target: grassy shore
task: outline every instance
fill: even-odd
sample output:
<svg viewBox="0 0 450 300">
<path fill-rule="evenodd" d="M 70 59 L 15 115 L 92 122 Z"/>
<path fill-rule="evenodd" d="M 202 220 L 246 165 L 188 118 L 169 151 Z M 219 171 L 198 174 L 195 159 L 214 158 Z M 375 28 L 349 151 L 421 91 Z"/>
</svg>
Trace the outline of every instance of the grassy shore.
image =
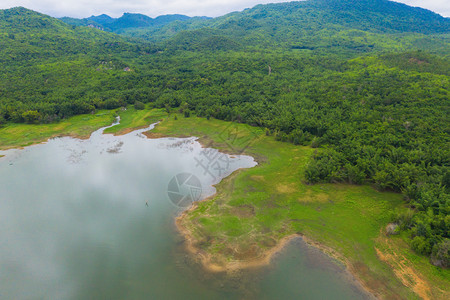
<svg viewBox="0 0 450 300">
<path fill-rule="evenodd" d="M 365 288 L 379 298 L 421 299 L 449 299 L 450 272 L 430 265 L 427 259 L 412 252 L 402 237 L 386 237 L 383 230 L 389 222 L 393 211 L 404 209 L 401 194 L 379 192 L 369 186 L 359 186 L 343 184 L 328 184 L 306 185 L 304 181 L 304 169 L 315 149 L 275 141 L 273 137 L 265 136 L 262 131 L 242 124 L 232 125 L 227 122 L 192 117 L 184 118 L 179 115 L 176 121 L 173 116 L 159 124 L 152 132 L 152 136 L 197 136 L 203 144 L 210 145 L 230 153 L 239 149 L 233 145 L 245 145 L 241 142 L 250 139 L 244 153 L 256 157 L 260 164 L 255 168 L 237 171 L 217 185 L 217 195 L 196 204 L 177 219 L 177 224 L 187 241 L 187 248 L 198 256 L 207 269 L 215 271 L 224 271 L 266 263 L 274 251 L 292 235 L 302 235 L 311 243 L 344 262 Z"/>
<path fill-rule="evenodd" d="M 164 110 L 160 109 L 147 110 L 136 110 L 133 106 L 129 106 L 126 110 L 119 110 L 118 113 L 120 117 L 120 123 L 112 127 L 105 129 L 104 133 L 108 134 L 121 135 L 128 133 L 134 130 L 147 127 L 151 124 L 156 122 L 168 115 Z"/>
<path fill-rule="evenodd" d="M 126 110 L 101 110 L 94 114 L 87 114 L 75 116 L 56 123 L 34 125 L 36 124 L 10 123 L 0 127 L 0 150 L 4 150 L 14 148 L 20 148 L 44 142 L 53 137 L 62 136 L 70 136 L 83 139 L 88 138 L 92 132 L 102 127 L 108 126 L 113 122 L 116 115 L 120 115 L 121 119 L 121 123 L 105 130 L 104 133 L 109 133 L 117 135 L 125 134 L 133 130 L 146 127 L 150 124 L 158 121 L 168 115 L 162 110 L 155 109 L 151 110 L 136 110 L 131 106 Z"/>
<path fill-rule="evenodd" d="M 57 123 L 36 125 L 26 124 L 9 123 L 0 127 L 0 150 L 25 147 L 34 144 L 44 142 L 53 137 L 60 136 L 71 136 L 79 138 L 88 138 L 92 132 L 100 128 L 111 124 L 113 121 L 116 114 L 115 111 L 110 111 L 104 110 L 93 114 L 79 115 L 62 121 Z"/>
<path fill-rule="evenodd" d="M 188 248 L 210 270 L 225 271 L 237 268 L 257 266 L 270 261 L 270 255 L 279 249 L 294 235 L 302 235 L 309 242 L 345 263 L 366 289 L 381 298 L 408 299 L 422 298 L 427 299 L 449 299 L 450 271 L 432 266 L 425 257 L 416 255 L 407 245 L 403 236 L 388 237 L 383 233 L 393 211 L 405 209 L 400 194 L 378 192 L 370 186 L 358 186 L 343 184 L 328 184 L 308 185 L 304 183 L 304 169 L 316 149 L 278 142 L 272 137 L 264 135 L 262 130 L 247 125 L 193 117 L 185 118 L 180 115 L 167 117 L 163 110 L 139 110 L 130 109 L 119 112 L 122 124 L 109 128 L 108 133 L 123 134 L 137 128 L 141 128 L 161 119 L 165 119 L 147 135 L 151 137 L 172 136 L 198 136 L 202 144 L 230 153 L 243 153 L 255 157 L 259 163 L 257 167 L 237 171 L 217 185 L 218 194 L 197 204 L 177 218 L 177 225 L 186 238 Z M 0 128 L 0 149 L 15 148 L 46 141 L 50 137 L 66 135 L 86 138 L 96 129 L 111 124 L 117 111 L 101 111 L 96 114 L 77 116 L 55 124 L 38 125 L 8 124 Z"/>
</svg>

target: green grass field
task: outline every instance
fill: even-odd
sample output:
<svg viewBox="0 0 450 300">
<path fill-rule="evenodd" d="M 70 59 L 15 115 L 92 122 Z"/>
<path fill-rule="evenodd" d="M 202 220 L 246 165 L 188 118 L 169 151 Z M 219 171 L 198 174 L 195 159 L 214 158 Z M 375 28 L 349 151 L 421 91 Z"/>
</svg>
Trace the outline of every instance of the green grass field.
<svg viewBox="0 0 450 300">
<path fill-rule="evenodd" d="M 197 248 L 209 254 L 213 263 L 219 265 L 256 259 L 276 245 L 282 238 L 295 234 L 300 234 L 318 243 L 346 262 L 350 269 L 369 289 L 382 298 L 409 299 L 419 298 L 432 299 L 449 299 L 450 271 L 432 266 L 427 259 L 412 252 L 402 236 L 386 237 L 384 230 L 394 211 L 404 209 L 401 194 L 380 192 L 369 186 L 359 186 L 343 184 L 326 184 L 308 185 L 304 183 L 304 170 L 314 152 L 321 150 L 274 141 L 273 137 L 264 135 L 263 130 L 246 125 L 194 117 L 185 118 L 178 114 L 169 116 L 161 109 L 135 111 L 132 107 L 120 112 L 121 124 L 108 129 L 108 133 L 123 134 L 137 128 L 141 128 L 159 120 L 164 119 L 151 133 L 155 136 L 197 136 L 203 144 L 228 153 L 235 153 L 245 148 L 243 153 L 255 157 L 259 163 L 258 167 L 237 171 L 217 185 L 218 192 L 213 198 L 200 202 L 181 219 L 181 225 L 189 230 Z M 42 125 L 8 124 L 0 129 L 0 149 L 20 147 L 44 141 L 51 137 L 65 135 L 88 137 L 91 132 L 112 122 L 117 111 L 101 111 L 93 115 L 80 115 L 58 123 Z"/>
<path fill-rule="evenodd" d="M 83 138 L 87 138 L 94 131 L 100 128 L 112 124 L 116 112 L 103 110 L 93 114 L 79 115 L 62 121 L 57 123 L 36 125 L 26 124 L 9 123 L 0 127 L 0 150 L 23 147 L 38 143 L 44 142 L 53 137 L 58 136 L 71 136 Z"/>
<path fill-rule="evenodd" d="M 228 122 L 191 117 L 186 119 L 179 115 L 176 121 L 173 116 L 159 124 L 153 131 L 156 135 L 181 136 L 193 135 L 200 137 L 201 142 L 232 153 L 235 147 L 251 135 L 251 142 L 244 153 L 256 157 L 260 163 L 257 167 L 236 172 L 221 182 L 217 187 L 218 192 L 213 198 L 199 203 L 195 208 L 184 215 L 180 221 L 181 226 L 190 232 L 197 248 L 211 255 L 211 263 L 224 266 L 232 262 L 256 259 L 269 249 L 273 248 L 283 237 L 298 233 L 338 253 L 347 263 L 350 269 L 369 289 L 382 298 L 438 298 L 445 299 L 449 294 L 450 272 L 433 266 L 424 257 L 414 254 L 401 237 L 387 238 L 383 230 L 389 222 L 394 211 L 404 209 L 401 194 L 380 192 L 371 187 L 342 184 L 326 184 L 308 185 L 304 183 L 304 169 L 315 149 L 275 141 L 273 137 L 265 136 L 261 130 L 242 124 L 232 125 Z M 398 257 L 383 255 L 393 250 Z M 399 271 L 406 265 L 410 270 Z M 411 277 L 410 273 L 418 274 L 417 278 Z M 225 133 L 233 130 L 233 134 Z"/>
<path fill-rule="evenodd" d="M 156 110 L 158 109 L 150 110 L 136 110 L 133 106 L 129 106 L 126 110 L 119 110 L 118 115 L 119 113 L 120 119 L 120 124 L 114 126 L 106 129 L 104 133 L 119 135 L 124 134 L 136 129 L 141 128 L 147 127 L 148 125 L 156 122 L 168 115 L 164 110 Z"/>
<path fill-rule="evenodd" d="M 53 137 L 60 136 L 71 136 L 81 138 L 87 138 L 94 131 L 102 127 L 108 126 L 113 122 L 116 115 L 119 114 L 121 118 L 120 124 L 106 129 L 104 133 L 109 133 L 118 135 L 126 133 L 138 128 L 142 128 L 158 121 L 168 114 L 161 110 L 136 110 L 131 106 L 126 110 L 105 110 L 99 111 L 95 114 L 88 114 L 75 116 L 57 123 L 33 125 L 35 124 L 9 123 L 0 127 L 0 150 L 24 147 L 34 144 L 44 142 Z"/>
</svg>

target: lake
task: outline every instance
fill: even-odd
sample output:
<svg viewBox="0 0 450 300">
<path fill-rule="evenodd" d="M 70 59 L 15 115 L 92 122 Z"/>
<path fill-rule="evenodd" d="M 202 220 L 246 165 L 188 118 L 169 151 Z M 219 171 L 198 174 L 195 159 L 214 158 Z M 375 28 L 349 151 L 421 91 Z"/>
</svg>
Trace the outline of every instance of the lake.
<svg viewBox="0 0 450 300">
<path fill-rule="evenodd" d="M 137 130 L 123 136 L 103 135 L 101 128 L 85 141 L 68 137 L 50 139 L 47 143 L 16 150 L 0 151 L 6 157 L 0 158 L 0 299 L 315 299 L 368 299 L 366 295 L 341 265 L 315 248 L 309 246 L 298 237 L 276 255 L 270 265 L 253 270 L 237 271 L 230 274 L 207 272 L 193 260 L 183 247 L 183 238 L 178 234 L 174 225 L 174 218 L 193 201 L 212 195 L 215 191 L 213 185 L 237 169 L 254 167 L 256 164 L 252 157 L 224 155 L 213 149 L 203 148 L 194 138 L 180 139 L 176 138 L 148 139 L 142 134 L 146 129 Z"/>
</svg>

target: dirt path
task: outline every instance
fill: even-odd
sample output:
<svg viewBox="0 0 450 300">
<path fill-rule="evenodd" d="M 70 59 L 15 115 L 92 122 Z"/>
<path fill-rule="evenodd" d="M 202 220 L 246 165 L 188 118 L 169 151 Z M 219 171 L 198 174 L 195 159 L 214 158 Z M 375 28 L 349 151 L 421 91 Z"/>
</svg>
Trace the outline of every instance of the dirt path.
<svg viewBox="0 0 450 300">
<path fill-rule="evenodd" d="M 395 274 L 401 281 L 404 285 L 411 289 L 421 298 L 426 300 L 433 299 L 431 290 L 429 282 L 413 267 L 408 259 L 399 253 L 398 249 L 395 249 L 388 237 L 386 237 L 383 232 L 378 240 L 387 247 L 385 250 L 380 250 L 379 248 L 375 248 L 378 256 L 381 260 L 385 262 L 391 267 Z"/>
</svg>

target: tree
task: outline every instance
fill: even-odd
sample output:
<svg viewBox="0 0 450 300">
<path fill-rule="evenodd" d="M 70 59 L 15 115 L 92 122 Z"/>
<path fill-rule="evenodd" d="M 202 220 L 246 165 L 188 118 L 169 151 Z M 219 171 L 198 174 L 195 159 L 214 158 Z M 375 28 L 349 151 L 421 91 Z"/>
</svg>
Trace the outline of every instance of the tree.
<svg viewBox="0 0 450 300">
<path fill-rule="evenodd" d="M 137 110 L 141 110 L 145 109 L 145 104 L 139 101 L 136 101 L 134 104 L 134 108 Z"/>
<path fill-rule="evenodd" d="M 429 255 L 431 252 L 431 246 L 427 239 L 426 239 L 422 236 L 415 236 L 411 242 L 411 246 L 417 253 L 425 255 Z"/>
<path fill-rule="evenodd" d="M 23 113 L 22 116 L 26 123 L 31 123 L 29 124 L 38 123 L 41 119 L 41 115 L 39 112 L 35 111 L 27 111 Z"/>
<path fill-rule="evenodd" d="M 431 259 L 433 264 L 440 267 L 449 268 L 450 266 L 450 239 L 446 239 L 441 242 L 435 245 L 433 248 Z"/>
<path fill-rule="evenodd" d="M 189 109 L 188 103 L 186 102 L 182 102 L 179 109 L 179 112 L 182 113 L 187 110 Z"/>
</svg>

